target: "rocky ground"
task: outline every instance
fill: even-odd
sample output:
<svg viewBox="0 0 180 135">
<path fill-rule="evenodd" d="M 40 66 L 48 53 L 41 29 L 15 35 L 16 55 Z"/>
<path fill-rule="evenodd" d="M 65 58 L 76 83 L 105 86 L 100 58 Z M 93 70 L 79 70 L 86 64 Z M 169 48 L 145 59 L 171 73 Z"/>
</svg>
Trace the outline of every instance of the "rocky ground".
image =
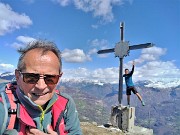
<svg viewBox="0 0 180 135">
<path fill-rule="evenodd" d="M 134 127 L 133 131 L 128 132 L 126 131 L 122 131 L 119 129 L 115 128 L 111 126 L 106 128 L 105 127 L 101 125 L 102 126 L 98 126 L 96 122 L 88 123 L 90 122 L 81 122 L 81 126 L 83 133 L 83 135 L 153 135 L 153 131 L 152 129 L 142 128 L 144 127 L 134 126 Z"/>
<path fill-rule="evenodd" d="M 98 126 L 97 123 L 93 122 L 95 123 L 84 122 L 81 122 L 81 126 L 83 133 L 83 135 L 125 135 L 125 134 L 121 132 L 123 131 L 118 130 L 120 131 L 113 129 L 109 129 Z"/>
</svg>

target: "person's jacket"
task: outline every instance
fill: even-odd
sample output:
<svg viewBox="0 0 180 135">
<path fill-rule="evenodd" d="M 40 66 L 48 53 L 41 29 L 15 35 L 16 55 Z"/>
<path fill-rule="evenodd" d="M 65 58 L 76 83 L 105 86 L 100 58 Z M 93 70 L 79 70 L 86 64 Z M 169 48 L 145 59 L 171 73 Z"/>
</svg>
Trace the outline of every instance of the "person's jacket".
<svg viewBox="0 0 180 135">
<path fill-rule="evenodd" d="M 82 133 L 80 128 L 80 124 L 75 106 L 75 104 L 71 97 L 66 94 L 61 94 L 55 93 L 52 98 L 49 102 L 45 110 L 44 110 L 39 106 L 34 103 L 26 96 L 23 93 L 18 87 L 15 91 L 14 98 L 15 103 L 17 103 L 17 112 L 13 130 L 9 130 L 7 129 L 4 133 L 4 134 L 8 135 L 25 135 L 25 129 L 29 127 L 33 127 L 38 129 L 46 133 L 47 133 L 47 125 L 49 125 L 50 124 L 52 129 L 60 135 L 66 135 L 64 134 L 73 135 L 81 135 Z M 0 97 L 0 115 L 3 117 L 0 117 L 0 131 L 3 123 L 3 119 L 5 115 L 3 103 L 3 101 Z M 8 126 L 8 121 L 7 124 Z"/>
</svg>

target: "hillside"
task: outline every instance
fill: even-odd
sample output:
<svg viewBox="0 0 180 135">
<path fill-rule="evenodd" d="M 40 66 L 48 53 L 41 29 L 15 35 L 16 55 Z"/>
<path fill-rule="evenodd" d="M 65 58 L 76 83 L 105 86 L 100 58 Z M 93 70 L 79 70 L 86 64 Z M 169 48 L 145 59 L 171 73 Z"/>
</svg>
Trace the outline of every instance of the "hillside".
<svg viewBox="0 0 180 135">
<path fill-rule="evenodd" d="M 137 89 L 144 99 L 146 103 L 146 107 L 142 107 L 139 101 L 136 96 L 132 95 L 131 98 L 131 106 L 136 107 L 136 116 L 135 125 L 142 126 L 148 128 L 153 128 L 155 135 L 177 135 L 180 131 L 180 105 L 179 107 L 180 101 L 180 87 L 171 88 L 163 89 L 165 88 L 160 89 L 156 88 L 146 87 L 139 83 L 137 85 Z M 116 89 L 118 89 L 116 85 L 107 84 L 101 85 L 90 83 L 79 83 L 65 82 L 60 84 L 60 90 L 69 94 L 74 98 L 79 112 L 81 121 L 95 121 L 99 124 L 104 124 L 109 122 L 111 107 L 113 105 L 118 105 L 117 98 L 118 98 Z M 123 104 L 126 105 L 126 95 L 123 95 Z"/>
</svg>

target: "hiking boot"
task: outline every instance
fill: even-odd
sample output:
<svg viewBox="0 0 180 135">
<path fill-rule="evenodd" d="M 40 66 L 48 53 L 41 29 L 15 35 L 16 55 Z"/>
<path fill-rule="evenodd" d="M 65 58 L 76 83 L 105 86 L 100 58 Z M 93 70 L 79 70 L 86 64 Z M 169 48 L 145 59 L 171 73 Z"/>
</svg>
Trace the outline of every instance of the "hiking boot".
<svg viewBox="0 0 180 135">
<path fill-rule="evenodd" d="M 141 102 L 143 107 L 144 105 L 145 107 L 145 102 L 144 101 Z"/>
</svg>

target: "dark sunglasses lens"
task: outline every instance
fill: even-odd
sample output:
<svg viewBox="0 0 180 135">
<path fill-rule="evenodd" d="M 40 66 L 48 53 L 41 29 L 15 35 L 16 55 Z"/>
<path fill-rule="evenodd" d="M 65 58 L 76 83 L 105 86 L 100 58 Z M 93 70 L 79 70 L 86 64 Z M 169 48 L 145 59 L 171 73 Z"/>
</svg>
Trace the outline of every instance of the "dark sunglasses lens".
<svg viewBox="0 0 180 135">
<path fill-rule="evenodd" d="M 59 79 L 59 75 L 45 75 L 44 79 L 46 84 L 57 84 Z"/>
<path fill-rule="evenodd" d="M 23 73 L 23 78 L 24 82 L 31 84 L 33 84 L 37 83 L 37 82 L 39 79 L 39 74 L 29 73 Z"/>
</svg>

